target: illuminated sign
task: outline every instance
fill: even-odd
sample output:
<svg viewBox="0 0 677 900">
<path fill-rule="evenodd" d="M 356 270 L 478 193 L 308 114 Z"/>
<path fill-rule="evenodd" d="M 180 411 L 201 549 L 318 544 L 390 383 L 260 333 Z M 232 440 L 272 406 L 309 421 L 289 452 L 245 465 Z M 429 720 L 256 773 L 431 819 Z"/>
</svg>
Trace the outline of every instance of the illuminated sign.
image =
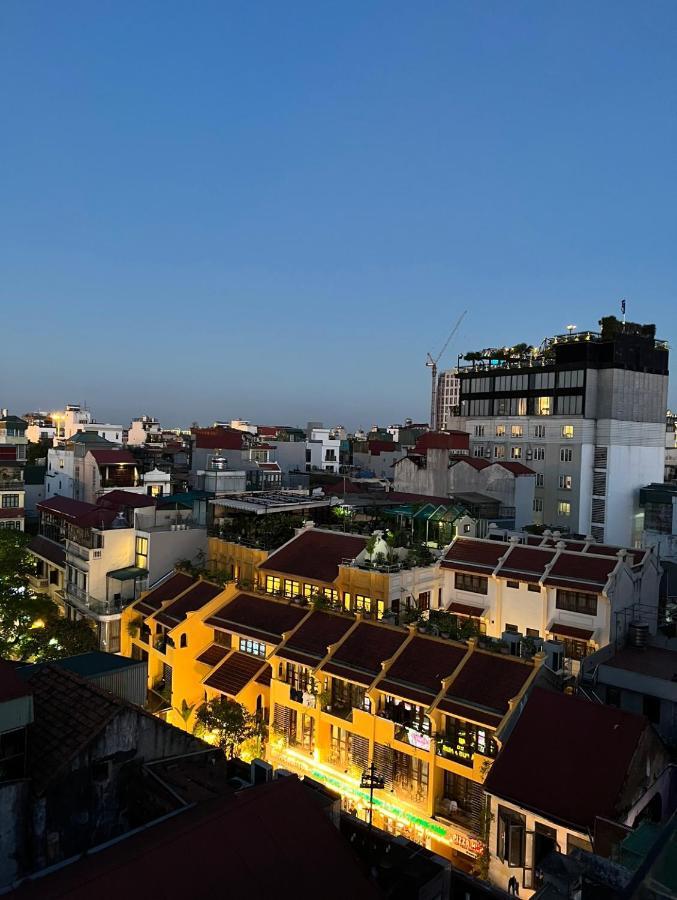
<svg viewBox="0 0 677 900">
<path fill-rule="evenodd" d="M 411 727 L 407 727 L 406 730 L 408 743 L 412 746 L 424 751 L 430 751 L 431 738 L 430 735 L 422 733 Z"/>
<path fill-rule="evenodd" d="M 473 767 L 474 748 L 468 740 L 467 735 L 465 731 L 458 731 L 456 735 L 456 742 L 453 744 L 447 740 L 443 740 L 440 744 L 440 751 L 442 755 L 465 766 Z"/>
<path fill-rule="evenodd" d="M 483 843 L 478 839 L 472 838 L 458 832 L 452 832 L 452 843 L 460 850 L 474 856 L 479 856 L 483 850 Z"/>
</svg>

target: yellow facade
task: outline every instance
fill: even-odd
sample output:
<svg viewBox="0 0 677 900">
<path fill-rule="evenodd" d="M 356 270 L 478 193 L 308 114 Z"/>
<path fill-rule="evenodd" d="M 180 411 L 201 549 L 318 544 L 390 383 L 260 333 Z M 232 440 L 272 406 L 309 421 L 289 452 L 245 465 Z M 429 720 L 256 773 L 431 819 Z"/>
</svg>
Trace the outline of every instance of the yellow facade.
<svg viewBox="0 0 677 900">
<path fill-rule="evenodd" d="M 209 537 L 208 558 L 211 569 L 220 572 L 224 572 L 230 577 L 242 585 L 255 585 L 257 581 L 258 565 L 268 557 L 268 551 L 262 549 L 249 547 L 215 537 Z"/>
</svg>

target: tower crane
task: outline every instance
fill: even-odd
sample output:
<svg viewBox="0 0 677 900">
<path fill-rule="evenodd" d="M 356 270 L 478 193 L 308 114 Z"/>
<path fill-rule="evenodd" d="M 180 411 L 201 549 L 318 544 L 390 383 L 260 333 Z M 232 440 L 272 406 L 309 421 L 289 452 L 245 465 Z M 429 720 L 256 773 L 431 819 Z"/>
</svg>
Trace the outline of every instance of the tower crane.
<svg viewBox="0 0 677 900">
<path fill-rule="evenodd" d="M 437 364 L 447 348 L 458 329 L 467 312 L 465 309 L 459 317 L 441 349 L 435 358 L 428 352 L 425 366 L 431 368 L 432 381 L 431 396 L 430 427 L 432 431 L 436 431 L 437 421 Z"/>
</svg>

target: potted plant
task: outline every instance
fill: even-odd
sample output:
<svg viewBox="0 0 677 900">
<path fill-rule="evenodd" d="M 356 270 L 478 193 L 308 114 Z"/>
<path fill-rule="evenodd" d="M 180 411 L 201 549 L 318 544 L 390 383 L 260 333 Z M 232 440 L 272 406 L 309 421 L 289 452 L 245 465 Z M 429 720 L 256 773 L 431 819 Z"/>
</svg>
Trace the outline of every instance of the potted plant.
<svg viewBox="0 0 677 900">
<path fill-rule="evenodd" d="M 324 711 L 331 712 L 332 708 L 332 695 L 330 690 L 326 689 L 319 693 L 318 697 L 320 708 Z"/>
</svg>

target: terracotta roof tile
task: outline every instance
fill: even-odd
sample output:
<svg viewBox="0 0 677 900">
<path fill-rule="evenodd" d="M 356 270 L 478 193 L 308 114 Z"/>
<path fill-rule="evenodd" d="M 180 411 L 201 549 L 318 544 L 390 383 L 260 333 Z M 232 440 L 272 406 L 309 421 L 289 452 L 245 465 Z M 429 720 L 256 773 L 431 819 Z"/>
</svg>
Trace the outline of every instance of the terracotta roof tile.
<svg viewBox="0 0 677 900">
<path fill-rule="evenodd" d="M 322 611 L 314 611 L 309 616 L 299 627 L 289 639 L 278 655 L 289 658 L 288 651 L 297 651 L 307 658 L 315 658 L 315 664 L 327 654 L 327 647 L 337 642 L 354 624 L 354 619 Z"/>
<path fill-rule="evenodd" d="M 136 602 L 134 608 L 146 615 L 150 615 L 159 610 L 163 603 L 176 597 L 191 586 L 196 581 L 193 577 L 181 572 L 176 572 L 167 579 Z"/>
<path fill-rule="evenodd" d="M 185 619 L 188 613 L 198 610 L 209 603 L 217 596 L 223 592 L 223 588 L 206 581 L 200 581 L 159 612 L 155 614 L 154 619 L 164 625 L 173 628 Z"/>
<path fill-rule="evenodd" d="M 552 634 L 565 637 L 570 637 L 579 640 L 583 640 L 587 641 L 591 639 L 594 633 L 594 630 L 577 627 L 565 624 L 555 623 L 550 625 L 547 631 Z"/>
<path fill-rule="evenodd" d="M 465 538 L 456 538 L 441 563 L 441 567 L 490 575 L 496 567 L 500 558 L 508 551 L 508 545 L 503 542 Z"/>
<path fill-rule="evenodd" d="M 533 666 L 503 655 L 475 650 L 470 656 L 452 682 L 446 695 L 447 699 L 473 704 L 504 714 L 508 711 L 508 701 L 517 695 L 534 670 Z"/>
<path fill-rule="evenodd" d="M 498 577 L 517 580 L 529 583 L 537 583 L 542 577 L 548 564 L 552 562 L 556 552 L 555 550 L 537 548 L 520 545 L 513 545 L 507 557 L 498 571 Z"/>
<path fill-rule="evenodd" d="M 339 572 L 338 567 L 342 560 L 355 558 L 365 548 L 367 541 L 365 537 L 310 528 L 303 531 L 287 544 L 272 554 L 258 566 L 261 570 L 278 572 L 325 583 L 333 583 Z"/>
<path fill-rule="evenodd" d="M 598 593 L 604 588 L 609 576 L 619 561 L 617 557 L 613 558 L 576 553 L 562 552 L 544 580 L 544 584 L 548 585 Z"/>
<path fill-rule="evenodd" d="M 457 602 L 452 602 L 447 606 L 447 611 L 453 613 L 465 616 L 474 617 L 481 617 L 486 611 L 486 607 L 480 607 L 468 604 L 465 604 Z"/>
<path fill-rule="evenodd" d="M 38 535 L 33 537 L 27 546 L 30 551 L 57 566 L 61 568 L 65 567 L 65 546 L 42 536 Z"/>
<path fill-rule="evenodd" d="M 257 674 L 262 668 L 265 662 L 262 658 L 243 653 L 234 650 L 203 680 L 204 684 L 232 697 L 236 697 Z"/>
<path fill-rule="evenodd" d="M 442 711 L 457 718 L 468 720 L 496 729 L 503 719 L 503 715 L 490 712 L 489 711 L 458 702 L 445 697 L 439 703 L 438 708 Z"/>
<path fill-rule="evenodd" d="M 391 658 L 408 636 L 408 632 L 368 622 L 360 622 L 335 652 L 328 663 L 323 666 L 323 670 L 344 677 L 359 679 L 346 673 L 350 672 L 363 679 L 367 677 L 371 681 L 381 670 L 381 663 Z"/>
<path fill-rule="evenodd" d="M 420 689 L 431 695 L 430 700 L 439 693 L 442 687 L 442 679 L 451 675 L 467 653 L 467 647 L 449 641 L 432 639 L 416 635 L 408 644 L 388 670 L 387 677 L 389 683 L 393 681 Z"/>
<path fill-rule="evenodd" d="M 207 619 L 205 624 L 265 641 L 277 643 L 282 640 L 282 634 L 295 628 L 308 613 L 308 609 L 300 606 L 264 598 L 257 595 L 242 593 L 236 596 Z"/>
<path fill-rule="evenodd" d="M 648 726 L 646 718 L 609 706 L 593 704 L 586 700 L 535 688 L 503 749 L 494 763 L 485 784 L 487 792 L 543 814 L 552 821 L 570 824 L 580 829 L 592 829 L 596 816 L 614 818 L 625 781 L 640 739 Z"/>
<path fill-rule="evenodd" d="M 196 659 L 196 661 L 202 664 L 207 665 L 211 668 L 217 665 L 230 652 L 230 648 L 224 646 L 216 643 L 211 643 Z"/>
<path fill-rule="evenodd" d="M 99 465 L 114 465 L 137 464 L 135 457 L 127 450 L 100 448 L 95 447 L 88 451 Z"/>
</svg>

